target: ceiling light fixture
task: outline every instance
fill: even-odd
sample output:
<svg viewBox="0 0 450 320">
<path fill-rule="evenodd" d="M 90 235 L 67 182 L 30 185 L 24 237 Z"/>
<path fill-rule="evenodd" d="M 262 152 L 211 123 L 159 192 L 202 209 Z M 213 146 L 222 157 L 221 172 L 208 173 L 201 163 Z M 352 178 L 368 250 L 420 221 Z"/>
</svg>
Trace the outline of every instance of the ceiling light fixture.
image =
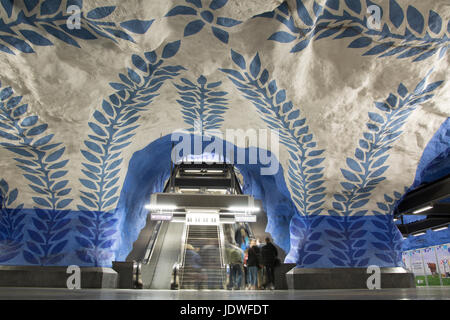
<svg viewBox="0 0 450 320">
<path fill-rule="evenodd" d="M 433 206 L 432 205 L 428 205 L 428 206 L 418 209 L 414 211 L 413 210 L 413 214 L 415 214 L 423 212 L 433 208 Z"/>
<path fill-rule="evenodd" d="M 440 231 L 444 230 L 448 228 L 448 225 L 447 225 L 445 226 L 444 226 L 436 228 L 432 228 L 433 231 Z"/>
</svg>

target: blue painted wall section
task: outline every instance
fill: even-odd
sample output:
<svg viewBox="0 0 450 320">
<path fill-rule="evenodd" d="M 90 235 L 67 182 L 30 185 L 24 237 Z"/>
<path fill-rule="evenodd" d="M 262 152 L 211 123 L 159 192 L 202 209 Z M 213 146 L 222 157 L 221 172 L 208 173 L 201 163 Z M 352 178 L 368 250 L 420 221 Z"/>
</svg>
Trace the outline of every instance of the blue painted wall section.
<svg viewBox="0 0 450 320">
<path fill-rule="evenodd" d="M 279 130 L 281 143 L 286 146 L 290 156 L 288 173 L 293 199 L 298 208 L 299 214 L 294 215 L 291 222 L 291 249 L 285 261 L 297 263 L 298 267 L 363 267 L 376 262 L 379 266 L 394 266 L 401 262 L 400 256 L 396 253 L 401 247 L 401 235 L 392 220 L 393 207 L 383 204 L 378 204 L 385 213 L 369 212 L 363 208 L 369 201 L 373 191 L 379 183 L 386 179 L 383 175 L 389 166 L 383 166 L 389 156 L 389 150 L 402 133 L 402 128 L 409 116 L 415 110 L 416 105 L 433 98 L 432 92 L 441 85 L 443 81 L 429 83 L 428 79 L 432 71 L 410 91 L 402 84 L 382 102 L 375 102 L 376 112 L 369 112 L 366 132 L 358 142 L 354 157 L 346 159 L 347 168 L 341 170 L 344 180 L 341 193 L 334 195 L 333 209 L 328 210 L 328 216 L 321 216 L 326 189 L 322 186 L 323 169 L 320 165 L 324 159 L 320 157 L 324 150 L 318 149 L 306 124 L 306 119 L 300 119 L 300 110 L 293 108 L 291 101 L 287 102 L 285 90 L 279 90 L 275 80 L 271 80 L 267 69 L 261 70 L 261 63 L 258 53 L 254 56 L 249 65 L 241 54 L 231 50 L 231 58 L 239 69 L 221 69 L 229 78 L 246 99 L 250 101 L 270 128 Z M 394 200 L 385 195 L 386 202 L 391 205 Z"/>
<path fill-rule="evenodd" d="M 120 225 L 121 235 L 116 257 L 121 261 L 126 258 L 145 223 L 148 210 L 143 207 L 149 203 L 150 195 L 155 192 L 162 192 L 170 173 L 170 155 L 172 143 L 170 134 L 156 140 L 140 151 L 135 152 L 130 162 L 126 178 L 122 190 L 116 215 L 121 218 Z M 271 233 L 274 239 L 284 250 L 289 251 L 289 222 L 295 210 L 285 183 L 281 166 L 279 172 L 275 175 L 260 176 L 260 169 L 269 166 L 261 164 L 258 158 L 258 164 L 236 165 L 243 176 L 244 183 L 243 192 L 263 201 L 263 208 L 267 213 L 268 223 L 266 231 Z M 223 148 L 215 150 L 216 154 L 228 155 L 227 150 L 233 149 L 234 158 L 227 158 L 228 163 L 237 163 L 237 156 L 241 149 L 216 137 L 211 141 L 203 141 L 203 150 L 211 143 L 218 144 Z M 188 134 L 183 134 L 180 139 L 186 139 L 190 138 L 192 143 L 194 142 L 194 135 Z M 248 148 L 243 151 L 248 164 L 249 154 L 254 151 Z M 193 144 L 190 152 L 195 155 Z"/>
</svg>

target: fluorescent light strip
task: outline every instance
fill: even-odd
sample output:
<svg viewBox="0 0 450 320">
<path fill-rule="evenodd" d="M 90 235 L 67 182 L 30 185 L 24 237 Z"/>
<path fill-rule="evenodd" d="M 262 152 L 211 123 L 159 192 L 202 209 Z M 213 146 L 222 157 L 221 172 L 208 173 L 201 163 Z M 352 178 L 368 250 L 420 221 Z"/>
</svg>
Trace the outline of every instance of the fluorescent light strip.
<svg viewBox="0 0 450 320">
<path fill-rule="evenodd" d="M 177 208 L 175 205 L 155 205 L 149 204 L 151 205 L 146 205 L 145 208 L 151 210 L 173 210 Z"/>
<path fill-rule="evenodd" d="M 413 234 L 412 235 L 414 236 L 418 236 L 427 234 L 424 232 L 419 232 L 421 233 Z"/>
<path fill-rule="evenodd" d="M 229 207 L 228 210 L 233 211 L 247 212 L 247 211 L 251 212 L 255 212 L 259 211 L 259 208 L 255 207 Z"/>
<path fill-rule="evenodd" d="M 198 188 L 180 188 L 181 191 L 184 191 L 189 192 L 187 191 L 193 192 L 197 192 L 201 190 Z"/>
<path fill-rule="evenodd" d="M 433 208 L 433 206 L 427 206 L 422 208 L 421 208 L 414 211 L 413 210 L 413 214 L 415 214 L 423 212 Z"/>
<path fill-rule="evenodd" d="M 448 224 L 447 226 L 440 227 L 435 229 L 431 229 L 434 231 L 439 231 L 444 230 L 448 228 Z"/>
</svg>

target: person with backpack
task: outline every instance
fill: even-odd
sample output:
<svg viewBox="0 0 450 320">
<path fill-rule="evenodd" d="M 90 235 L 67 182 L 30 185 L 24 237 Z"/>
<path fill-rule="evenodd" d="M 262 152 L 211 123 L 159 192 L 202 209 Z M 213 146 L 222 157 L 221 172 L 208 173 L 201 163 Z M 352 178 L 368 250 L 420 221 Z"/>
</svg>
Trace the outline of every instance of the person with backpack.
<svg viewBox="0 0 450 320">
<path fill-rule="evenodd" d="M 271 242 L 271 240 L 268 236 L 265 240 L 266 244 L 261 248 L 261 253 L 262 263 L 264 267 L 264 272 L 266 276 L 266 282 L 264 286 L 266 288 L 274 289 L 274 269 L 277 259 L 278 252 L 275 246 Z"/>
</svg>

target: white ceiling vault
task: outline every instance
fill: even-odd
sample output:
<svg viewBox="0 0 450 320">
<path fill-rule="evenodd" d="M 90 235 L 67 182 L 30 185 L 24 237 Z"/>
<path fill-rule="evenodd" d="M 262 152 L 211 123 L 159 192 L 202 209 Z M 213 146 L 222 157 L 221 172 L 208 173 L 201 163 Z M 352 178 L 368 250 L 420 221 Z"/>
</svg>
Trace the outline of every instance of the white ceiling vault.
<svg viewBox="0 0 450 320">
<path fill-rule="evenodd" d="M 292 199 L 301 215 L 372 215 L 388 197 L 399 198 L 412 183 L 423 151 L 434 134 L 450 114 L 449 53 L 449 1 L 313 0 L 290 0 L 286 2 L 266 0 L 179 0 L 163 1 L 1 0 L 0 5 L 0 98 L 2 109 L 0 121 L 0 177 L 19 192 L 15 203 L 28 208 L 41 208 L 110 211 L 116 208 L 131 156 L 153 141 L 176 130 L 193 128 L 193 123 L 201 121 L 204 128 L 220 130 L 273 128 L 281 131 L 281 142 L 279 158 Z M 81 8 L 81 29 L 69 30 L 66 25 L 70 4 Z M 374 16 L 366 10 L 373 5 L 380 9 L 379 30 L 366 21 Z M 205 95 L 201 113 L 197 108 L 202 91 Z"/>
</svg>

